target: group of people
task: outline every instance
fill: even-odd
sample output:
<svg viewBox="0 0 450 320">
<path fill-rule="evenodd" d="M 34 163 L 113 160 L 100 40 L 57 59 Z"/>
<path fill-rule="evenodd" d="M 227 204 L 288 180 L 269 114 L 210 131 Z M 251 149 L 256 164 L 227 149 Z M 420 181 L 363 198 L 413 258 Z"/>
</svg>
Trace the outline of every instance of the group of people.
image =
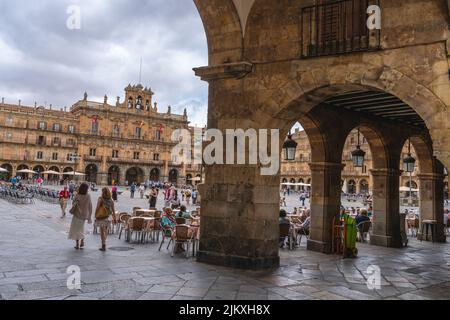
<svg viewBox="0 0 450 320">
<path fill-rule="evenodd" d="M 279 215 L 279 225 L 290 225 L 290 231 L 293 235 L 293 238 L 296 239 L 298 235 L 309 235 L 311 223 L 311 213 L 310 208 L 300 212 L 295 208 L 291 215 L 300 218 L 295 221 L 291 220 L 288 216 L 287 210 L 281 209 Z M 279 242 L 280 240 L 280 248 L 284 248 L 286 240 L 285 237 L 280 237 Z M 295 247 L 299 246 L 295 242 Z"/>
<path fill-rule="evenodd" d="M 198 191 L 195 189 L 191 190 L 190 188 L 183 188 L 179 191 L 173 186 L 166 185 L 163 192 L 164 196 L 164 206 L 169 207 L 173 205 L 177 206 L 181 206 L 181 202 L 185 202 L 188 205 L 190 205 L 192 199 L 192 204 L 195 205 L 197 204 L 198 196 Z"/>
<path fill-rule="evenodd" d="M 70 227 L 68 239 L 75 241 L 75 249 L 79 250 L 85 248 L 85 223 L 92 224 L 93 208 L 91 197 L 89 193 L 90 186 L 86 183 L 82 183 L 78 188 L 74 197 L 70 211 L 73 217 Z M 106 243 L 108 232 L 108 228 L 111 221 L 111 216 L 113 222 L 116 223 L 117 219 L 115 212 L 115 208 L 111 190 L 106 187 L 102 189 L 102 194 L 97 200 L 97 202 L 94 216 L 96 225 L 100 228 L 101 242 L 102 242 L 100 250 L 102 251 L 106 251 Z M 66 208 L 70 193 L 67 186 L 61 191 L 60 195 Z"/>
</svg>

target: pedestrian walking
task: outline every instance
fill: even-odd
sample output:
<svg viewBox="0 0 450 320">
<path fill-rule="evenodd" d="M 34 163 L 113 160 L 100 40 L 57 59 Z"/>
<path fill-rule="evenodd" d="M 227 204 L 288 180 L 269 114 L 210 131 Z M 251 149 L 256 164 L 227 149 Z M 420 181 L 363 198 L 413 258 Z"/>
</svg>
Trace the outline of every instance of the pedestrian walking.
<svg viewBox="0 0 450 320">
<path fill-rule="evenodd" d="M 130 187 L 131 197 L 131 199 L 134 199 L 135 195 L 136 188 L 136 184 L 133 182 Z"/>
<path fill-rule="evenodd" d="M 157 190 L 154 186 L 151 188 L 149 201 L 150 203 L 150 208 L 156 208 L 157 199 L 158 195 L 158 191 Z"/>
<path fill-rule="evenodd" d="M 112 199 L 112 194 L 108 187 L 102 188 L 102 195 L 98 198 L 95 216 L 96 221 L 96 225 L 100 228 L 100 233 L 102 245 L 101 246 L 100 251 L 106 251 L 106 242 L 108 233 L 108 229 L 111 225 L 111 223 L 116 223 L 116 219 L 114 202 Z M 112 221 L 110 220 L 112 216 Z"/>
<path fill-rule="evenodd" d="M 63 187 L 65 188 L 59 193 L 59 203 L 61 208 L 62 214 L 61 218 L 65 218 L 66 214 L 66 211 L 68 203 L 70 196 L 70 194 L 67 187 Z"/>
<path fill-rule="evenodd" d="M 143 184 L 140 184 L 139 188 L 138 188 L 140 196 L 140 199 L 144 199 L 145 193 L 146 188 L 145 188 Z"/>
<path fill-rule="evenodd" d="M 85 246 L 85 223 L 87 220 L 89 224 L 92 224 L 92 204 L 90 195 L 88 194 L 89 188 L 89 184 L 83 183 L 79 188 L 78 192 L 74 199 L 72 207 L 70 212 L 73 216 L 69 232 L 68 239 L 76 241 L 75 249 L 83 249 Z"/>
<path fill-rule="evenodd" d="M 117 202 L 118 200 L 118 192 L 116 184 L 114 182 L 114 184 L 111 191 L 112 191 L 112 197 L 113 201 Z"/>
</svg>

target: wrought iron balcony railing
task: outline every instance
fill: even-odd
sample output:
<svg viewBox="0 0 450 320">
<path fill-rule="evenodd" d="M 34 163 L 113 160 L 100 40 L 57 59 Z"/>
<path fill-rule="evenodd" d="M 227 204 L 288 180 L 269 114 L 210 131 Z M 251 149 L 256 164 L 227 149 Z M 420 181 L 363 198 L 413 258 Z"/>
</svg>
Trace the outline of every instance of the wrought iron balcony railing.
<svg viewBox="0 0 450 320">
<path fill-rule="evenodd" d="M 369 17 L 367 13 L 369 5 L 379 5 L 379 0 L 337 0 L 302 8 L 301 19 L 302 40 L 301 45 L 301 54 L 303 58 L 342 54 L 354 52 L 377 50 L 381 48 L 380 39 L 381 39 L 380 30 L 369 30 L 367 23 Z"/>
</svg>

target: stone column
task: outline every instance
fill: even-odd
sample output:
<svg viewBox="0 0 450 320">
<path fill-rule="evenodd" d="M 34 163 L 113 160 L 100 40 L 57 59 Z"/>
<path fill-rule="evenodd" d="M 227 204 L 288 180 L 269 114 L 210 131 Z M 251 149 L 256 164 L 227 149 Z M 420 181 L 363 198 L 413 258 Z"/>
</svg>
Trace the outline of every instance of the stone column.
<svg viewBox="0 0 450 320">
<path fill-rule="evenodd" d="M 279 267 L 279 176 L 261 176 L 258 166 L 242 165 L 215 165 L 206 167 L 207 182 L 198 186 L 202 197 L 201 204 L 202 216 L 200 248 L 196 259 L 201 262 L 225 266 L 248 269 L 259 269 Z"/>
<path fill-rule="evenodd" d="M 160 178 L 162 182 L 168 181 L 169 179 L 169 163 L 167 159 L 165 162 L 164 160 L 164 167 L 163 176 L 161 177 Z"/>
<path fill-rule="evenodd" d="M 438 225 L 437 230 L 437 242 L 446 242 L 446 237 L 444 231 L 443 217 L 444 209 L 444 176 L 440 174 L 418 174 L 419 181 L 420 195 L 420 225 L 422 225 L 422 220 L 436 220 Z M 421 233 L 422 230 L 419 230 L 418 238 L 423 240 L 432 241 L 430 231 L 427 240 Z"/>
<path fill-rule="evenodd" d="M 375 169 L 371 171 L 373 179 L 373 230 L 370 239 L 371 244 L 386 247 L 401 247 L 400 220 L 399 185 L 399 179 L 402 172 L 398 169 Z"/>
<path fill-rule="evenodd" d="M 104 186 L 108 185 L 108 173 L 106 172 L 100 172 L 99 174 L 98 172 L 98 177 L 99 181 L 98 181 L 100 185 Z"/>
<path fill-rule="evenodd" d="M 118 184 L 121 185 L 125 185 L 126 175 L 126 171 L 128 170 L 124 167 L 120 167 L 119 180 Z"/>
<path fill-rule="evenodd" d="M 344 167 L 343 163 L 310 163 L 312 178 L 311 205 L 311 221 L 310 238 L 307 245 L 308 250 L 324 253 L 331 253 L 332 245 L 332 228 L 333 218 L 339 215 L 341 202 L 341 174 Z"/>
</svg>

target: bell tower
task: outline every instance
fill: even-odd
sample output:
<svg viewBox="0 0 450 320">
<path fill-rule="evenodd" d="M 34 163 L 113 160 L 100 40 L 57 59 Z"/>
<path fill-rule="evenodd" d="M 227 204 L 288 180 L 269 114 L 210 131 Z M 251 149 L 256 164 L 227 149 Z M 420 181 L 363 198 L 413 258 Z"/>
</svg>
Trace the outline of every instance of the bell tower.
<svg viewBox="0 0 450 320">
<path fill-rule="evenodd" d="M 152 101 L 154 93 L 152 92 L 151 88 L 144 87 L 140 84 L 134 85 L 129 84 L 125 89 L 125 96 L 124 107 L 130 110 L 135 110 L 147 112 L 152 112 L 152 107 L 153 101 Z"/>
</svg>

